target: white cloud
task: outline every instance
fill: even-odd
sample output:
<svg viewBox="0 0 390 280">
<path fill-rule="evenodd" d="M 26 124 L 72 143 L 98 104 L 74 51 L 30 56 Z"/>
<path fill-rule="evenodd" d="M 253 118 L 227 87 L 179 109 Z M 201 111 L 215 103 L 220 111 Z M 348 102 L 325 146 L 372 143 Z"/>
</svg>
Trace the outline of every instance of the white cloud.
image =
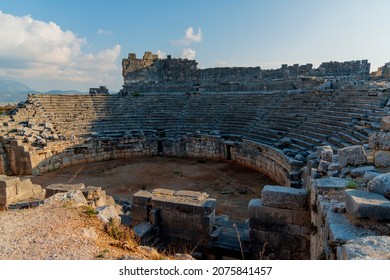
<svg viewBox="0 0 390 280">
<path fill-rule="evenodd" d="M 158 58 L 163 59 L 164 57 L 165 59 L 167 55 L 166 54 L 166 53 L 160 50 L 157 51 Z"/>
<path fill-rule="evenodd" d="M 183 49 L 181 53 L 181 58 L 185 59 L 189 59 L 190 60 L 194 59 L 196 55 L 196 51 L 190 48 L 185 48 L 187 49 Z"/>
<path fill-rule="evenodd" d="M 97 34 L 102 35 L 111 35 L 112 33 L 112 31 L 109 31 L 102 28 L 99 28 L 97 32 Z"/>
<path fill-rule="evenodd" d="M 193 27 L 189 27 L 185 30 L 185 34 L 183 38 L 179 40 L 176 40 L 172 41 L 172 44 L 177 45 L 189 45 L 194 42 L 201 42 L 203 39 L 203 35 L 201 30 L 199 27 L 197 33 L 194 33 L 194 31 Z"/>
<path fill-rule="evenodd" d="M 87 43 L 86 39 L 78 37 L 72 32 L 62 30 L 60 26 L 53 22 L 45 22 L 33 19 L 31 16 L 26 16 L 20 17 L 0 12 L 0 75 L 10 77 L 37 79 L 70 81 L 85 82 L 109 82 L 116 79 L 115 75 L 120 75 L 120 70 L 117 61 L 121 49 L 120 45 L 116 45 L 109 49 L 102 50 L 97 53 L 84 53 L 81 47 Z"/>
<path fill-rule="evenodd" d="M 217 67 L 227 67 L 229 64 L 225 61 L 220 60 L 216 60 L 214 63 L 214 66 Z"/>
</svg>

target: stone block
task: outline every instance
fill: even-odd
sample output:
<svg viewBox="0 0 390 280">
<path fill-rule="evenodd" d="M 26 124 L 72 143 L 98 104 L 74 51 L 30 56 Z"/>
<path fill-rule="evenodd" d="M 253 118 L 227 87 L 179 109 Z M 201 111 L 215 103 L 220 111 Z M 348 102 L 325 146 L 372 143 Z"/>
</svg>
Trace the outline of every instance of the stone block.
<svg viewBox="0 0 390 280">
<path fill-rule="evenodd" d="M 249 231 L 249 239 L 250 243 L 261 243 L 268 242 L 269 240 L 269 233 L 268 231 L 264 231 L 250 228 Z"/>
<path fill-rule="evenodd" d="M 376 176 L 368 182 L 367 189 L 370 192 L 377 193 L 386 196 L 388 199 L 390 196 L 390 173 L 387 173 Z"/>
<path fill-rule="evenodd" d="M 285 237 L 276 232 L 269 232 L 269 246 L 275 251 L 279 251 L 281 247 L 281 241 Z"/>
<path fill-rule="evenodd" d="M 293 210 L 292 213 L 292 224 L 296 225 L 305 226 L 307 227 L 310 226 L 311 220 L 311 216 L 310 211 L 305 211 Z"/>
<path fill-rule="evenodd" d="M 272 186 L 268 185 L 263 188 L 262 193 L 262 204 L 269 207 L 289 209 L 302 210 L 307 209 L 308 205 L 308 190 L 304 189 L 297 189 L 288 187 L 276 186 Z"/>
<path fill-rule="evenodd" d="M 354 145 L 356 146 L 351 146 L 343 148 L 338 150 L 338 159 L 341 166 L 344 167 L 348 165 L 356 166 L 358 165 L 365 164 L 367 161 L 367 157 L 364 149 L 363 146 L 359 145 Z"/>
<path fill-rule="evenodd" d="M 19 181 L 19 178 L 17 177 L 11 177 L 4 175 L 0 175 L 0 189 L 3 188 L 7 188 L 11 186 L 15 186 Z"/>
<path fill-rule="evenodd" d="M 377 176 L 381 175 L 381 173 L 375 172 L 366 172 L 363 177 L 367 182 L 371 180 Z"/>
<path fill-rule="evenodd" d="M 390 132 L 386 132 L 386 133 L 379 134 L 379 148 L 383 150 L 390 150 Z"/>
<path fill-rule="evenodd" d="M 347 179 L 333 177 L 331 178 L 327 178 L 315 179 L 313 185 L 316 191 L 316 192 L 320 193 L 324 191 L 339 190 L 344 190 L 348 181 Z"/>
<path fill-rule="evenodd" d="M 81 190 L 87 200 L 95 200 L 102 196 L 101 187 L 89 186 L 88 186 Z"/>
<path fill-rule="evenodd" d="M 329 165 L 332 163 L 324 160 L 320 160 L 319 164 L 318 169 L 319 172 L 326 173 L 328 171 L 329 167 Z"/>
<path fill-rule="evenodd" d="M 116 204 L 114 198 L 111 196 L 106 196 L 105 205 L 114 205 Z"/>
<path fill-rule="evenodd" d="M 132 200 L 134 204 L 145 205 L 149 204 L 150 201 L 153 193 L 146 191 L 141 190 L 134 194 Z"/>
<path fill-rule="evenodd" d="M 373 166 L 361 166 L 363 167 L 358 167 L 353 169 L 349 172 L 350 176 L 354 178 L 361 177 L 363 177 L 366 172 L 375 172 L 376 170 L 377 169 Z"/>
<path fill-rule="evenodd" d="M 379 152 L 375 152 L 374 162 L 376 167 L 389 167 L 390 165 L 390 151 L 377 151 Z"/>
<path fill-rule="evenodd" d="M 104 223 L 108 223 L 110 219 L 119 220 L 120 222 L 120 217 L 117 212 L 114 206 L 112 205 L 108 205 L 106 206 L 97 207 L 96 209 L 97 215 Z"/>
<path fill-rule="evenodd" d="M 85 186 L 83 183 L 77 184 L 64 184 L 61 183 L 57 184 L 52 184 L 46 187 L 46 197 L 49 197 L 57 193 L 66 192 L 76 190 L 80 190 L 85 188 Z"/>
<path fill-rule="evenodd" d="M 158 225 L 161 221 L 160 213 L 160 209 L 151 209 L 149 215 L 149 222 L 153 225 Z"/>
<path fill-rule="evenodd" d="M 342 168 L 340 164 L 336 163 L 331 163 L 328 167 L 328 171 L 340 171 Z"/>
<path fill-rule="evenodd" d="M 295 236 L 286 234 L 285 236 L 284 234 L 281 240 L 281 247 L 295 252 L 309 252 L 310 247 L 310 243 L 309 240 L 306 239 L 299 236 Z"/>
<path fill-rule="evenodd" d="M 154 238 L 156 234 L 156 230 L 155 229 L 152 225 L 147 222 L 142 222 L 134 226 L 133 230 L 135 234 L 138 238 L 139 239 L 141 244 L 147 244 Z"/>
<path fill-rule="evenodd" d="M 16 197 L 18 194 L 16 185 L 12 185 L 6 188 L 0 188 L 0 196 L 1 196 L 7 199 L 7 200 L 13 197 Z"/>
<path fill-rule="evenodd" d="M 16 186 L 17 186 L 18 192 L 20 194 L 25 193 L 32 194 L 33 185 L 30 179 L 26 178 L 28 179 L 22 179 L 18 182 Z"/>
<path fill-rule="evenodd" d="M 280 222 L 292 224 L 292 212 L 294 211 L 287 209 L 282 209 L 264 206 L 261 199 L 253 199 L 249 202 L 248 209 L 249 219 L 254 218 L 258 218 L 256 219 L 272 222 Z"/>
<path fill-rule="evenodd" d="M 380 129 L 386 132 L 390 132 L 390 116 L 385 116 L 381 118 L 380 127 Z"/>
<path fill-rule="evenodd" d="M 332 162 L 333 160 L 333 149 L 329 146 L 320 146 L 322 147 L 318 147 L 317 151 L 317 155 L 320 159 L 328 162 Z"/>
<path fill-rule="evenodd" d="M 53 204 L 64 203 L 69 202 L 77 206 L 86 205 L 87 205 L 87 202 L 84 196 L 81 192 L 80 190 L 75 190 L 73 191 L 63 192 L 57 193 L 45 199 L 45 204 Z"/>
<path fill-rule="evenodd" d="M 349 240 L 357 238 L 362 236 L 373 235 L 374 233 L 370 230 L 359 227 L 357 227 L 353 224 L 350 221 L 343 213 L 337 213 L 331 208 L 326 211 L 326 219 L 324 229 L 327 229 L 325 234 L 333 244 L 337 246 L 344 244 Z"/>
<path fill-rule="evenodd" d="M 133 203 L 131 206 L 131 215 L 132 219 L 139 220 L 147 220 L 148 218 L 148 210 L 149 210 L 148 206 L 144 205 L 140 205 L 136 204 Z"/>
<path fill-rule="evenodd" d="M 386 220 L 390 219 L 390 200 L 386 199 L 383 195 L 378 194 L 361 190 L 346 190 L 346 206 L 347 212 L 359 218 L 372 218 L 378 220 Z"/>
<path fill-rule="evenodd" d="M 362 237 L 347 241 L 339 250 L 337 258 L 341 260 L 390 260 L 390 236 L 369 236 L 367 237 Z"/>
</svg>

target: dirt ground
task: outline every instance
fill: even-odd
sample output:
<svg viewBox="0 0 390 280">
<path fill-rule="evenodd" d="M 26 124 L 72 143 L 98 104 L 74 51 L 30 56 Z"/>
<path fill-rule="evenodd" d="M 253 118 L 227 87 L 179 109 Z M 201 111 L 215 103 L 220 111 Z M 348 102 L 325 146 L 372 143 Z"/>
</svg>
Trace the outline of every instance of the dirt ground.
<svg viewBox="0 0 390 280">
<path fill-rule="evenodd" d="M 147 158 L 124 159 L 92 163 L 84 165 L 73 166 L 31 178 L 33 182 L 44 187 L 54 183 L 83 183 L 87 186 L 100 186 L 110 195 L 117 200 L 131 200 L 132 195 L 140 189 L 151 190 L 158 188 L 165 188 L 177 190 L 192 190 L 208 193 L 211 198 L 217 199 L 217 214 L 227 215 L 234 219 L 243 220 L 247 219 L 247 210 L 248 202 L 253 198 L 259 198 L 264 185 L 276 184 L 270 178 L 257 172 L 226 162 L 207 161 L 203 160 L 162 157 L 151 157 Z"/>
</svg>

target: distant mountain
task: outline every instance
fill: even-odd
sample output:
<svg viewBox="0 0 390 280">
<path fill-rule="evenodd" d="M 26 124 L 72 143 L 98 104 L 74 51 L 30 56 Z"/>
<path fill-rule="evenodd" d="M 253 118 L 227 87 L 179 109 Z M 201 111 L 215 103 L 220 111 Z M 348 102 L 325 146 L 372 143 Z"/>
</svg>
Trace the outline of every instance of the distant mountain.
<svg viewBox="0 0 390 280">
<path fill-rule="evenodd" d="M 0 79 L 0 103 L 16 103 L 27 100 L 27 94 L 34 93 L 38 93 L 38 91 L 32 89 L 26 85 L 22 83 L 15 81 L 3 79 Z M 75 90 L 53 90 L 45 92 L 47 94 L 85 94 L 88 92 L 82 92 Z"/>
<path fill-rule="evenodd" d="M 88 92 L 82 92 L 75 90 L 65 90 L 67 91 L 61 90 L 53 90 L 45 92 L 45 94 L 85 94 Z"/>
<path fill-rule="evenodd" d="M 0 79 L 0 102 L 13 102 L 11 103 L 19 102 L 25 100 L 26 100 L 27 96 L 28 93 L 32 93 L 37 92 L 24 84 L 19 82 L 10 80 Z"/>
</svg>

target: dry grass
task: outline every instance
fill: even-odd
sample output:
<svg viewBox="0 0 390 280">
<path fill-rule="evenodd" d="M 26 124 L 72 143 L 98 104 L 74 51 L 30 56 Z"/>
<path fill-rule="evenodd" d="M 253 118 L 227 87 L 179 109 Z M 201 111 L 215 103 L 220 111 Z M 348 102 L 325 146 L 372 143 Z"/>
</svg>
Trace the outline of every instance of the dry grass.
<svg viewBox="0 0 390 280">
<path fill-rule="evenodd" d="M 0 106 L 0 115 L 4 114 L 9 115 L 12 110 L 16 109 L 16 106 L 14 105 L 6 105 L 4 106 Z"/>
</svg>

